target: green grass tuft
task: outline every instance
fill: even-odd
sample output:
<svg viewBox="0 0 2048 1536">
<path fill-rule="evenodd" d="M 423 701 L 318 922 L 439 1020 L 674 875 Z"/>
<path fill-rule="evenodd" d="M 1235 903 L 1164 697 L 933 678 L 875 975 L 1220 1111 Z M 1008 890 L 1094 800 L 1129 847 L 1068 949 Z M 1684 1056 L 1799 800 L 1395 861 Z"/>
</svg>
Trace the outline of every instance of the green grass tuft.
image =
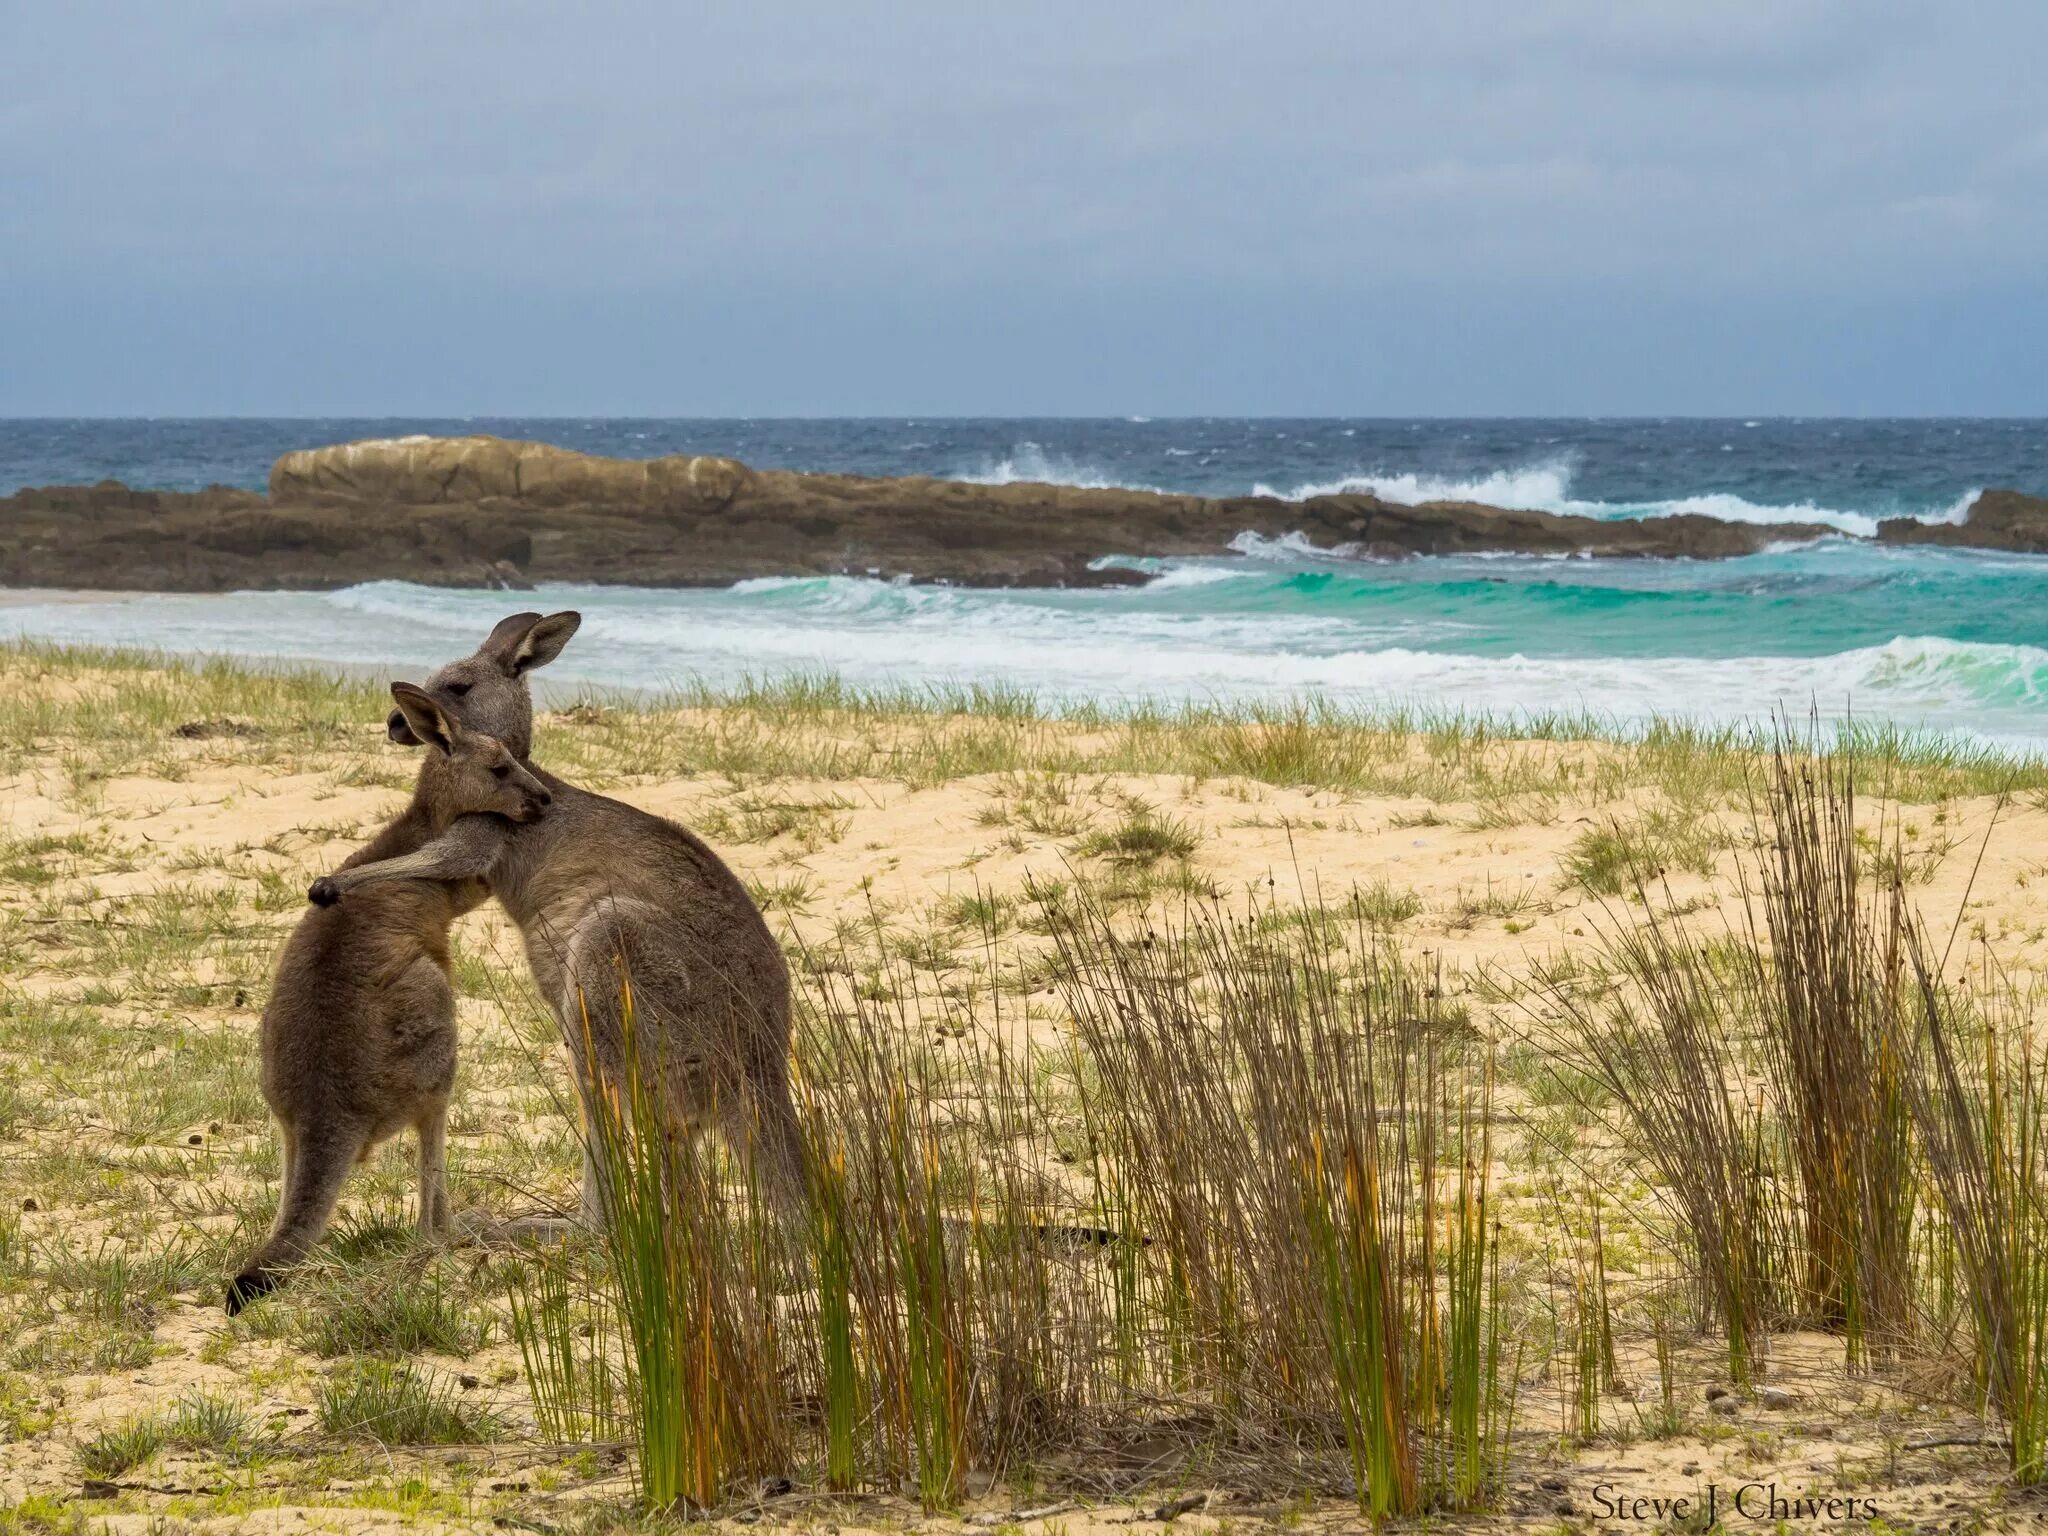
<svg viewBox="0 0 2048 1536">
<path fill-rule="evenodd" d="M 465 1399 L 446 1378 L 418 1372 L 409 1366 L 386 1361 L 357 1362 L 320 1386 L 316 1410 L 321 1429 L 336 1436 L 368 1439 L 391 1445 L 484 1444 L 501 1438 L 503 1426 L 486 1406 Z"/>
</svg>

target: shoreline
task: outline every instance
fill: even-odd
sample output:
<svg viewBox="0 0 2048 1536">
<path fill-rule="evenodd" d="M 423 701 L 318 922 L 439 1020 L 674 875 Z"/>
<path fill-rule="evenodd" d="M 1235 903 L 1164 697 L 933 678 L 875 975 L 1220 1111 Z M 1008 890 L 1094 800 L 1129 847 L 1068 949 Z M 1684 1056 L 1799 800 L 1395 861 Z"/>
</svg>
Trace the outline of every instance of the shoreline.
<svg viewBox="0 0 2048 1536">
<path fill-rule="evenodd" d="M 1439 737 L 1459 742 L 1608 748 L 1624 752 L 1769 755 L 1779 715 L 1723 722 L 1669 715 L 1635 721 L 1584 709 L 1508 714 L 1406 703 L 1360 704 L 1306 692 L 1273 699 L 1204 697 L 1066 700 L 1019 689 L 975 683 L 863 685 L 827 671 L 789 672 L 721 685 L 702 679 L 648 685 L 539 674 L 530 680 L 537 706 L 566 715 L 585 708 L 636 716 L 741 712 L 763 716 L 838 714 L 854 719 L 987 719 L 1060 731 L 1158 734 L 1287 730 L 1325 737 Z M 2048 788 L 2048 742 L 2036 745 L 1965 729 L 1941 729 L 1852 716 L 1792 716 L 1786 739 L 1804 749 L 1843 750 L 1886 771 L 1953 773 L 1971 781 L 1974 792 L 1991 792 L 2007 777 L 2015 789 Z M 0 670 L 27 653 L 48 656 L 58 668 L 109 673 L 161 671 L 184 675 L 217 669 L 228 679 L 267 679 L 284 684 L 375 685 L 430 669 L 432 662 L 355 662 L 282 654 L 260 655 L 71 643 L 0 634 Z"/>
<path fill-rule="evenodd" d="M 546 697 L 650 701 L 799 694 L 930 707 L 994 707 L 1044 718 L 1177 721 L 1311 718 L 1428 728 L 1453 720 L 1519 738 L 1560 730 L 1571 736 L 1637 741 L 1662 733 L 1719 739 L 1770 735 L 1776 719 L 1936 744 L 1944 751 L 2036 761 L 2048 748 L 2048 719 L 2033 700 L 2048 657 L 2041 644 L 1985 645 L 1935 632 L 1843 635 L 1841 650 L 1819 650 L 1736 629 L 1648 652 L 1607 646 L 1597 625 L 1521 652 L 1496 643 L 1387 644 L 1364 619 L 1332 632 L 1309 604 L 1288 618 L 1254 602 L 1211 612 L 1175 590 L 1158 597 L 952 596 L 885 590 L 700 594 L 554 587 L 536 595 L 389 587 L 342 593 L 159 594 L 47 588 L 0 590 L 0 635 L 17 647 L 223 662 L 281 672 L 308 669 L 366 677 L 418 678 L 509 611 L 577 607 L 606 644 L 535 679 Z"/>
</svg>

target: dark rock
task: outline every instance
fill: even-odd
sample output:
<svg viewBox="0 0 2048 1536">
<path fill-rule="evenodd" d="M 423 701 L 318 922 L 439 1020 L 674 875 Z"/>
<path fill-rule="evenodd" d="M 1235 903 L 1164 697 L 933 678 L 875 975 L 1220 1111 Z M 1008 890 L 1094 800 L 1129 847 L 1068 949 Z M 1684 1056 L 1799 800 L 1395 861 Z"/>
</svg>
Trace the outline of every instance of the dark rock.
<svg viewBox="0 0 2048 1536">
<path fill-rule="evenodd" d="M 520 568 L 510 560 L 501 559 L 492 563 L 485 571 L 485 584 L 494 590 L 525 591 L 533 590 L 533 583 L 526 578 Z"/>
<path fill-rule="evenodd" d="M 1293 533 L 1334 557 L 1384 559 L 1499 552 L 1562 556 L 1714 558 L 1751 554 L 1780 541 L 1839 536 L 1823 526 L 1737 524 L 1702 516 L 1610 521 L 1452 501 L 1405 507 L 1362 493 L 1291 502 L 1268 497 L 1206 498 L 1131 490 L 801 474 L 706 457 L 609 461 L 542 445 L 478 437 L 361 443 L 286 454 L 272 470 L 270 496 L 225 487 L 187 493 L 133 489 L 121 484 L 32 488 L 0 500 L 0 585 L 137 590 L 325 589 L 385 578 L 478 589 L 556 581 L 691 587 L 773 575 L 871 575 L 984 587 L 1100 587 L 1143 583 L 1131 558 L 1226 555 L 1242 533 L 1273 539 Z M 1886 524 L 1883 542 L 1981 543 L 1988 548 L 2048 549 L 2048 501 L 1988 491 L 1961 527 Z"/>
<path fill-rule="evenodd" d="M 2007 489 L 1991 489 L 1981 492 L 1966 513 L 1964 521 L 1956 524 L 1927 524 L 1911 519 L 1888 519 L 1879 524 L 1877 541 L 1887 545 L 1931 545 L 1973 548 L 2025 553 L 2048 553 L 2048 500 Z"/>
</svg>

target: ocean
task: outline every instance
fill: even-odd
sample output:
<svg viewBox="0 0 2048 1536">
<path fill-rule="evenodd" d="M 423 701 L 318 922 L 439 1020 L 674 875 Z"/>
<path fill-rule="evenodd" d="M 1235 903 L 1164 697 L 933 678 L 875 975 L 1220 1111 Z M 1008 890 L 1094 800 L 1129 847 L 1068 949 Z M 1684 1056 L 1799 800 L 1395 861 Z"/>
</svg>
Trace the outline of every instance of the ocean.
<svg viewBox="0 0 2048 1536">
<path fill-rule="evenodd" d="M 1038 694 L 1048 705 L 1273 700 L 1310 694 L 1341 705 L 1523 718 L 1561 712 L 1594 716 L 1626 731 L 1659 717 L 1725 724 L 1810 712 L 2048 750 L 2048 558 L 1816 542 L 1720 562 L 1458 558 L 1375 564 L 1321 557 L 1289 540 L 1241 540 L 1238 555 L 1145 563 L 1156 578 L 1141 589 L 977 592 L 845 578 L 748 581 L 718 592 L 555 586 L 524 603 L 582 608 L 586 628 L 554 669 L 556 681 L 638 689 L 825 672 L 862 686 L 997 684 Z M 1290 497 L 1361 488 L 1405 503 L 1445 497 L 1614 518 L 1696 512 L 1760 523 L 1818 522 L 1866 534 L 1885 516 L 1953 521 L 1987 485 L 2048 494 L 2048 422 L 2033 420 L 1376 420 L 1178 419 L 546 420 L 0 420 L 0 488 L 118 478 L 140 487 L 262 486 L 272 459 L 288 449 L 371 436 L 489 432 L 607 454 L 720 453 L 763 467 Z M 25 593 L 0 601 L 0 634 L 203 653 L 419 668 L 468 649 L 513 598 L 380 582 L 333 593 L 40 599 Z"/>
</svg>

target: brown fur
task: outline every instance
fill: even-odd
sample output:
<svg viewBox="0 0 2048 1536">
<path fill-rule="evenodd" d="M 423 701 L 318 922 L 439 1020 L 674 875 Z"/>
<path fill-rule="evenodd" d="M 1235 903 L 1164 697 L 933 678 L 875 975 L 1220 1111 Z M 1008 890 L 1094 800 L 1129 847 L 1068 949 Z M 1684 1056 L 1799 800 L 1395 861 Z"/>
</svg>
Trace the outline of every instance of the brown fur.
<svg viewBox="0 0 2048 1536">
<path fill-rule="evenodd" d="M 462 823 L 411 855 L 357 863 L 331 878 L 348 900 L 393 878 L 485 879 L 521 929 L 530 964 L 578 1065 L 579 1093 L 619 1084 L 628 1052 L 623 997 L 630 987 L 636 1049 L 645 1070 L 656 1077 L 679 1127 L 715 1125 L 760 1169 L 765 1187 L 794 1211 L 806 1184 L 801 1137 L 789 1087 L 790 981 L 783 953 L 743 884 L 705 843 L 682 827 L 614 800 L 584 791 L 535 768 L 555 799 L 546 819 L 514 830 L 501 844 Z M 518 614 L 502 622 L 476 654 L 438 670 L 423 686 L 429 697 L 472 729 L 488 731 L 522 754 L 531 751 L 531 705 L 527 673 L 553 659 L 581 622 L 577 614 Z M 586 1146 L 582 1213 L 587 1221 L 599 1215 L 595 1168 Z M 407 721 L 395 715 L 389 726 L 394 740 L 412 740 Z"/>
<path fill-rule="evenodd" d="M 320 906 L 305 915 L 283 950 L 260 1028 L 262 1093 L 279 1125 L 283 1154 L 283 1190 L 274 1230 L 228 1287 L 229 1314 L 276 1286 L 278 1270 L 303 1258 L 324 1232 L 348 1170 L 384 1140 L 410 1126 L 420 1138 L 420 1227 L 427 1236 L 445 1231 L 449 1216 L 444 1173 L 445 1112 L 456 1063 L 456 1035 L 448 947 L 449 926 L 489 894 L 482 880 L 411 879 L 386 884 L 346 906 Z M 547 806 L 550 792 L 496 738 L 464 730 L 410 684 L 392 689 L 401 706 L 436 745 L 424 760 L 408 807 L 347 862 L 350 867 L 401 857 L 426 846 L 454 826 L 465 827 L 478 845 L 503 843 L 518 821 L 529 821 Z"/>
</svg>

